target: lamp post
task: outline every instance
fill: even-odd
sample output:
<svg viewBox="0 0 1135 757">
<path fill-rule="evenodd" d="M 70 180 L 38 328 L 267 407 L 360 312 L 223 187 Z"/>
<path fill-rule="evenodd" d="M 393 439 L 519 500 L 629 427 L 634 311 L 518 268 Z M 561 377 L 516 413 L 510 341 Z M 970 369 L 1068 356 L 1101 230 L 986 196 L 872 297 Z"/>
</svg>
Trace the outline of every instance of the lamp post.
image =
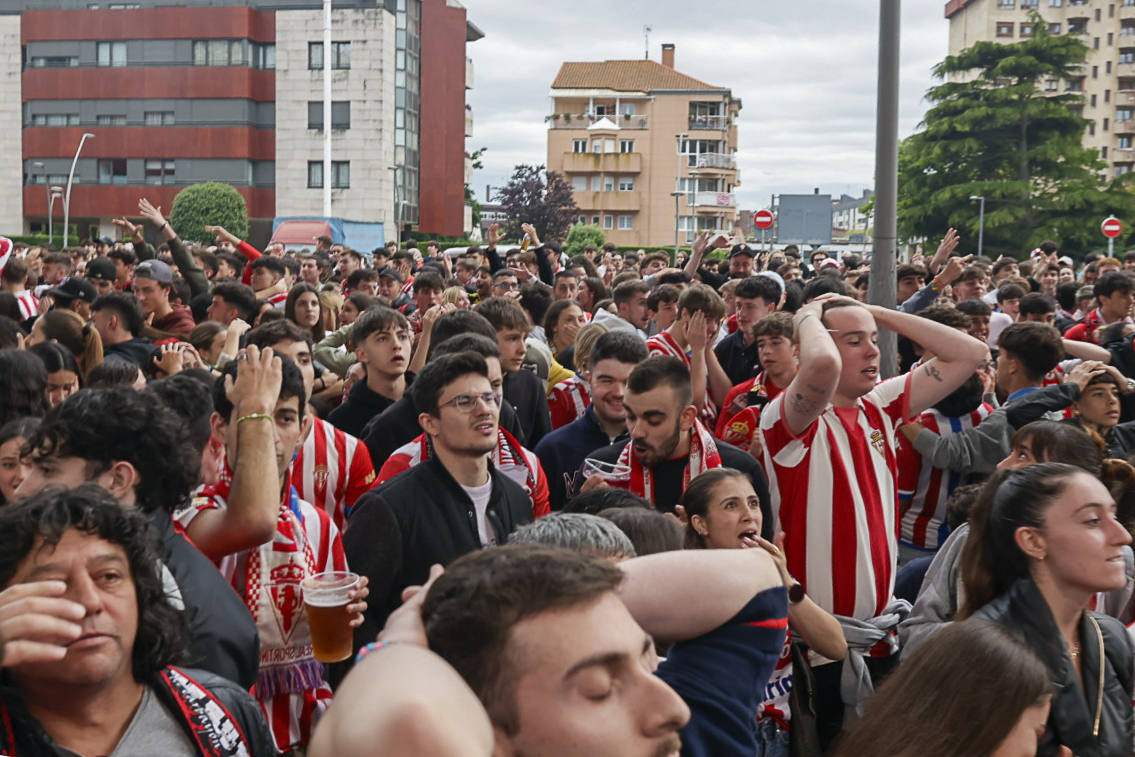
<svg viewBox="0 0 1135 757">
<path fill-rule="evenodd" d="M 83 133 L 75 153 L 68 177 L 65 193 L 63 200 L 64 214 L 64 225 L 62 243 L 62 247 L 66 248 L 68 244 L 69 226 L 69 206 L 74 174 L 78 159 L 83 146 L 86 140 L 96 136 L 91 133 Z"/>
<path fill-rule="evenodd" d="M 48 190 L 48 204 L 47 208 L 48 222 L 48 243 L 53 245 L 53 207 L 55 199 L 63 197 L 63 191 L 62 187 L 56 186 L 51 186 Z"/>
<path fill-rule="evenodd" d="M 675 186 L 674 190 L 671 194 L 675 199 L 675 238 L 674 259 L 676 264 L 679 249 L 680 231 L 680 212 L 679 203 L 682 192 L 680 190 L 680 182 L 682 167 L 682 160 L 681 145 L 682 141 L 688 139 L 688 133 L 680 133 L 675 135 L 676 141 L 677 165 Z"/>
<path fill-rule="evenodd" d="M 48 185 L 44 162 L 40 161 L 32 161 L 32 165 L 40 169 L 44 176 L 45 190 L 49 207 L 51 203 L 51 189 Z M 50 231 L 51 220 L 49 215 L 48 223 L 49 229 L 49 238 L 48 242 L 50 245 L 52 241 Z"/>
<path fill-rule="evenodd" d="M 977 253 L 979 257 L 983 254 L 983 241 L 984 219 L 984 211 L 985 197 L 974 195 L 969 197 L 971 201 L 975 200 L 979 201 L 979 229 Z"/>
</svg>

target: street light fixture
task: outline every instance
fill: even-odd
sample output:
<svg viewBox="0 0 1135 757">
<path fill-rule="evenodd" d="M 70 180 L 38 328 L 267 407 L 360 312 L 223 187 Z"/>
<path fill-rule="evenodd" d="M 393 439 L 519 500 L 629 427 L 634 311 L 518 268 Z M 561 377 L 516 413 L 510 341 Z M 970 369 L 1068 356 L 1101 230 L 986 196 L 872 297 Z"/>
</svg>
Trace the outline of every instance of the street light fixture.
<svg viewBox="0 0 1135 757">
<path fill-rule="evenodd" d="M 45 190 L 47 194 L 48 205 L 50 206 L 51 192 L 50 188 L 47 186 L 48 182 L 45 170 L 45 163 L 42 161 L 32 161 L 32 165 L 40 169 L 44 176 Z M 51 242 L 50 230 L 49 231 L 49 245 Z M 50 228 L 50 217 L 49 219 L 49 230 Z"/>
<path fill-rule="evenodd" d="M 676 264 L 679 249 L 680 231 L 680 214 L 679 203 L 681 194 L 684 194 L 680 190 L 680 182 L 682 167 L 682 162 L 681 143 L 689 137 L 688 133 L 680 133 L 675 135 L 676 140 L 677 166 L 675 188 L 671 194 L 675 199 L 675 234 L 674 259 Z"/>
<path fill-rule="evenodd" d="M 983 196 L 972 195 L 968 198 L 972 201 L 975 200 L 979 201 L 979 230 L 977 254 L 980 257 L 983 253 L 983 240 L 984 218 L 984 213 L 985 197 Z"/>
<path fill-rule="evenodd" d="M 62 243 L 62 247 L 66 248 L 68 244 L 69 226 L 69 205 L 74 174 L 78 159 L 83 146 L 86 140 L 96 136 L 91 133 L 83 133 L 75 153 L 68 177 L 65 193 L 63 200 L 64 214 L 64 225 Z"/>
<path fill-rule="evenodd" d="M 48 204 L 47 208 L 48 220 L 48 243 L 53 245 L 53 209 L 54 201 L 63 196 L 63 189 L 59 186 L 50 186 L 48 189 Z"/>
</svg>

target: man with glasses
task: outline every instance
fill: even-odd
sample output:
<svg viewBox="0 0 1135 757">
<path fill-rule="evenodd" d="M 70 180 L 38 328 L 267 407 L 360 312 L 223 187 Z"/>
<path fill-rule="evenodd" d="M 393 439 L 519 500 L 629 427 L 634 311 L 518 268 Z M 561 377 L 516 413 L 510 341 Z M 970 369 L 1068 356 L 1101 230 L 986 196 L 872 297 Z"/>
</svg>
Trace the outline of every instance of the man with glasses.
<svg viewBox="0 0 1135 757">
<path fill-rule="evenodd" d="M 510 296 L 515 297 L 519 290 L 519 282 L 515 273 L 507 269 L 503 269 L 496 272 L 492 278 L 492 296 Z"/>
<path fill-rule="evenodd" d="M 421 411 L 417 419 L 433 452 L 426 459 L 359 498 L 344 536 L 344 546 L 351 569 L 369 578 L 373 602 L 355 636 L 356 648 L 373 640 L 391 612 L 401 604 L 401 593 L 408 586 L 425 584 L 431 564 L 447 565 L 461 555 L 487 546 L 506 543 L 510 532 L 532 520 L 532 503 L 524 489 L 490 464 L 490 456 L 497 446 L 501 395 L 493 390 L 485 357 L 467 350 L 432 360 L 418 375 L 411 389 L 414 405 Z"/>
</svg>

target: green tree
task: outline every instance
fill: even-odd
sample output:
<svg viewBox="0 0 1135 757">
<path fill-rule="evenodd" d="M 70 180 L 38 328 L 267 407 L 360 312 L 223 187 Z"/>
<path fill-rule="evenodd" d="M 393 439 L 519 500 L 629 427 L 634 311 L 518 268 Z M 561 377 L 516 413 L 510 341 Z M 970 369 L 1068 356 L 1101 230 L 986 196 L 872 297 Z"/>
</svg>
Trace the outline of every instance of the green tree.
<svg viewBox="0 0 1135 757">
<path fill-rule="evenodd" d="M 221 226 L 241 239 L 247 238 L 249 226 L 247 210 L 244 198 L 230 185 L 218 182 L 207 182 L 187 187 L 179 192 L 173 201 L 168 220 L 182 240 L 210 243 L 216 236 L 205 232 L 204 225 L 214 225 Z"/>
<path fill-rule="evenodd" d="M 477 230 L 480 226 L 480 222 L 482 210 L 482 205 L 477 199 L 475 191 L 469 184 L 464 184 L 466 204 L 471 207 L 472 228 Z M 468 154 L 472 170 L 481 170 L 483 167 L 482 155 L 487 151 L 487 147 L 482 147 Z"/>
<path fill-rule="evenodd" d="M 1077 93 L 1047 94 L 1042 90 L 1043 81 L 1073 81 L 1084 77 L 1088 47 L 1076 36 L 1053 36 L 1039 15 L 1032 13 L 1032 37 L 1011 45 L 984 41 L 943 60 L 933 71 L 944 82 L 928 90 L 926 97 L 932 104 L 918 132 L 904 140 L 899 151 L 899 235 L 936 239 L 951 225 L 961 230 L 970 248 L 975 247 L 979 222 L 978 204 L 971 196 L 985 197 L 984 247 L 987 254 L 1018 254 L 1051 237 L 1071 253 L 1099 243 L 1098 221 L 1114 210 L 1130 204 L 1130 195 L 1117 184 L 1106 188 L 1099 177 L 1106 167 L 1095 150 L 1082 147 L 1082 135 L 1088 122 L 1077 114 L 1084 101 Z"/>
<path fill-rule="evenodd" d="M 606 241 L 605 235 L 598 225 L 577 224 L 572 226 L 567 236 L 563 249 L 566 254 L 570 256 L 582 254 L 585 247 L 592 245 L 600 249 Z"/>
<path fill-rule="evenodd" d="M 495 199 L 502 205 L 509 220 L 503 236 L 515 237 L 520 234 L 520 223 L 532 223 L 543 242 L 563 240 L 578 215 L 571 188 L 559 173 L 546 171 L 544 165 L 517 165 L 508 183 L 496 193 Z"/>
</svg>

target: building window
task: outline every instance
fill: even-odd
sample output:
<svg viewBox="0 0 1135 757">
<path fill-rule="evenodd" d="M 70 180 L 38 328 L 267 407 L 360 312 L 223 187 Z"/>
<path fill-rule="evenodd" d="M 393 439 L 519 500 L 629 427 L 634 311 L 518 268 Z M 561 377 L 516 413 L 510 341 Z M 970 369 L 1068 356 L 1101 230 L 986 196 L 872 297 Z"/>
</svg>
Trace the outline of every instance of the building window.
<svg viewBox="0 0 1135 757">
<path fill-rule="evenodd" d="M 603 191 L 607 192 L 614 191 L 615 182 L 613 176 L 605 176 L 603 179 Z"/>
<path fill-rule="evenodd" d="M 1057 22 L 1058 23 L 1049 23 L 1049 29 L 1050 33 L 1054 35 L 1059 35 L 1061 32 L 1061 24 Z"/>
<path fill-rule="evenodd" d="M 1105 89 L 1104 94 L 1104 102 L 1106 103 L 1110 102 L 1110 91 L 1109 89 Z"/>
<path fill-rule="evenodd" d="M 1090 97 L 1090 106 L 1094 108 L 1097 104 L 1096 99 L 1097 96 L 1093 93 Z"/>
<path fill-rule="evenodd" d="M 591 145 L 593 153 L 602 153 L 603 142 L 600 138 L 595 140 L 593 140 Z"/>
<path fill-rule="evenodd" d="M 592 225 L 594 225 L 598 226 L 600 223 L 600 216 L 596 215 L 592 216 Z"/>
<path fill-rule="evenodd" d="M 331 42 L 331 53 L 332 57 L 331 66 L 333 70 L 350 68 L 350 42 Z M 313 70 L 323 70 L 323 42 L 308 42 L 308 69 Z"/>
<path fill-rule="evenodd" d="M 1108 147 L 1104 146 L 1102 149 L 1102 155 L 1101 157 L 1105 159 L 1108 157 Z"/>
<path fill-rule="evenodd" d="M 1058 90 L 1058 81 L 1054 79 L 1046 79 L 1044 82 L 1044 90 L 1047 92 L 1053 92 Z"/>
<path fill-rule="evenodd" d="M 345 189 L 350 187 L 350 161 L 333 161 L 331 165 L 331 185 L 333 189 Z M 308 161 L 308 188 L 323 188 L 323 161 Z"/>
<path fill-rule="evenodd" d="M 1103 131 L 1108 131 L 1109 127 L 1109 120 L 1108 118 L 1104 118 L 1102 127 Z"/>
<path fill-rule="evenodd" d="M 1117 141 L 1117 149 L 1122 149 L 1127 150 L 1132 149 L 1132 138 L 1129 136 L 1120 136 Z"/>
<path fill-rule="evenodd" d="M 102 114 L 96 116 L 96 125 L 101 126 L 108 126 L 115 127 L 128 125 L 126 115 L 122 114 Z"/>
<path fill-rule="evenodd" d="M 614 228 L 614 217 L 611 215 L 603 215 L 603 229 L 610 230 Z"/>
<path fill-rule="evenodd" d="M 1033 32 L 1033 25 L 1030 23 L 1019 23 L 1019 36 L 1023 38 L 1031 37 Z"/>
<path fill-rule="evenodd" d="M 98 170 L 98 184 L 108 184 L 125 185 L 127 182 L 127 161 L 124 157 L 120 159 L 99 159 L 97 164 Z"/>
<path fill-rule="evenodd" d="M 332 130 L 345 130 L 350 128 L 350 101 L 332 101 Z M 308 129 L 322 131 L 324 118 L 322 101 L 308 101 Z"/>
<path fill-rule="evenodd" d="M 997 8 L 1003 10 L 1011 10 L 1015 8 L 1015 0 L 997 0 Z"/>
<path fill-rule="evenodd" d="M 195 40 L 192 44 L 193 66 L 215 66 L 246 65 L 245 45 L 248 43 L 244 40 L 211 39 L 213 40 Z M 274 51 L 273 53 L 273 68 L 274 66 Z"/>
<path fill-rule="evenodd" d="M 1063 0 L 1048 0 L 1049 7 L 1062 7 L 1063 3 Z"/>
<path fill-rule="evenodd" d="M 1116 112 L 1116 121 L 1128 121 L 1132 120 L 1132 114 L 1133 112 L 1131 108 L 1119 108 Z"/>
<path fill-rule="evenodd" d="M 1083 78 L 1067 79 L 1066 84 L 1065 91 L 1072 92 L 1078 92 L 1083 90 Z"/>
<path fill-rule="evenodd" d="M 1121 50 L 1118 57 L 1118 64 L 1129 64 L 1135 62 L 1135 50 L 1131 50 Z"/>
<path fill-rule="evenodd" d="M 1114 175 L 1117 177 L 1121 176 L 1131 171 L 1131 165 L 1116 165 L 1114 168 Z"/>
<path fill-rule="evenodd" d="M 619 215 L 618 220 L 618 228 L 621 230 L 630 230 L 633 228 L 631 215 Z"/>
<path fill-rule="evenodd" d="M 634 191 L 634 177 L 621 177 L 619 180 L 618 187 L 619 191 Z"/>
<path fill-rule="evenodd" d="M 587 153 L 587 140 L 583 139 L 575 139 L 572 143 L 572 153 Z"/>
<path fill-rule="evenodd" d="M 571 179 L 571 183 L 573 191 L 587 191 L 587 176 L 583 175 L 573 175 Z"/>
<path fill-rule="evenodd" d="M 175 124 L 174 111 L 148 111 L 144 113 L 144 122 L 145 126 L 171 126 Z"/>
<path fill-rule="evenodd" d="M 1039 4 L 1039 0 L 1020 0 L 1020 7 L 1022 10 L 1037 9 Z"/>
<path fill-rule="evenodd" d="M 1010 22 L 1000 22 L 996 24 L 996 36 L 1004 38 L 1005 37 L 1013 37 L 1013 24 Z"/>
<path fill-rule="evenodd" d="M 31 117 L 31 126 L 61 127 L 68 126 L 79 126 L 79 113 L 73 113 L 71 114 L 36 114 Z"/>
<path fill-rule="evenodd" d="M 634 152 L 634 140 L 623 139 L 625 140 L 620 140 L 620 153 L 628 154 Z"/>
<path fill-rule="evenodd" d="M 155 185 L 172 184 L 174 181 L 175 165 L 175 160 L 151 160 L 149 159 L 145 161 L 145 183 L 149 185 Z"/>
<path fill-rule="evenodd" d="M 97 51 L 97 65 L 101 67 L 122 67 L 126 66 L 126 42 L 98 42 L 96 47 Z"/>
<path fill-rule="evenodd" d="M 1098 77 L 1098 66 L 1093 66 L 1092 69 L 1092 73 L 1091 75 L 1093 79 L 1097 79 Z"/>
<path fill-rule="evenodd" d="M 30 59 L 30 67 L 35 68 L 54 68 L 77 67 L 79 62 L 78 57 L 70 56 L 37 56 Z"/>
<path fill-rule="evenodd" d="M 601 177 L 598 175 L 593 175 L 591 178 L 591 191 L 597 192 L 601 190 Z"/>
<path fill-rule="evenodd" d="M 252 64 L 255 69 L 275 70 L 275 44 L 271 43 L 252 43 Z"/>
</svg>

